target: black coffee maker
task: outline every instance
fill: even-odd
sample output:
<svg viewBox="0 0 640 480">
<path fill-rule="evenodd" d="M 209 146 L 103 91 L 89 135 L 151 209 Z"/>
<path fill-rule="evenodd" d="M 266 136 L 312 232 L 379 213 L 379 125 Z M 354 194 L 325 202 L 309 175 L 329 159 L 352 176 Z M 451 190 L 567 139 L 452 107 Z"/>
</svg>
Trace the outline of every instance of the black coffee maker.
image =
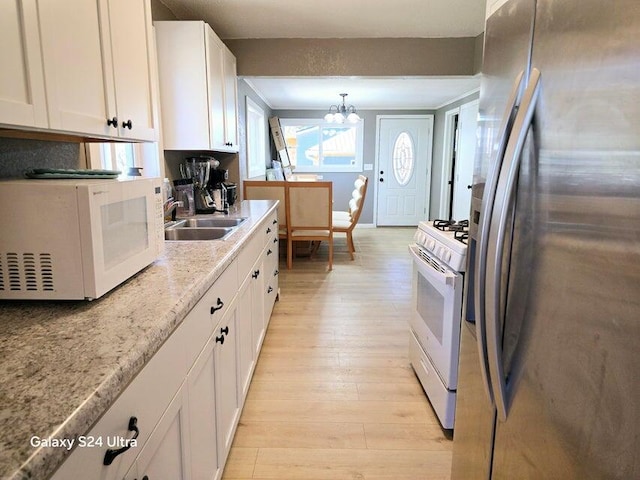
<svg viewBox="0 0 640 480">
<path fill-rule="evenodd" d="M 211 192 L 213 199 L 222 198 L 226 199 L 224 208 L 234 205 L 237 197 L 237 187 L 235 183 L 228 182 L 228 170 L 224 169 L 215 168 L 210 171 L 208 186 L 208 190 Z"/>
<path fill-rule="evenodd" d="M 227 181 L 228 179 L 228 170 L 216 168 L 212 168 L 210 172 L 209 181 L 209 185 L 208 183 L 209 188 L 214 188 L 218 185 Z"/>
</svg>

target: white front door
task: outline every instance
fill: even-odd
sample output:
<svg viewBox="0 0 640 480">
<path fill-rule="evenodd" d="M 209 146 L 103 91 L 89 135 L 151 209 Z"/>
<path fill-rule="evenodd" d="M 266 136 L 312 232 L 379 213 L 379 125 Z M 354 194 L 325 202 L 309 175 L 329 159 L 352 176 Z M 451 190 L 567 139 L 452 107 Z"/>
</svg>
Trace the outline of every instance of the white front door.
<svg viewBox="0 0 640 480">
<path fill-rule="evenodd" d="M 378 116 L 378 127 L 377 226 L 403 225 L 408 226 L 417 225 L 420 221 L 428 218 L 428 201 L 430 190 L 430 169 L 432 155 L 431 151 L 433 130 L 433 115 L 418 115 L 414 116 Z"/>
<path fill-rule="evenodd" d="M 458 129 L 459 135 L 457 153 L 455 163 L 455 169 L 453 179 L 453 192 L 452 213 L 451 218 L 454 220 L 460 220 L 469 219 L 471 199 L 471 188 L 473 177 L 473 171 L 476 147 L 476 138 L 478 107 L 478 100 L 460 106 Z"/>
</svg>

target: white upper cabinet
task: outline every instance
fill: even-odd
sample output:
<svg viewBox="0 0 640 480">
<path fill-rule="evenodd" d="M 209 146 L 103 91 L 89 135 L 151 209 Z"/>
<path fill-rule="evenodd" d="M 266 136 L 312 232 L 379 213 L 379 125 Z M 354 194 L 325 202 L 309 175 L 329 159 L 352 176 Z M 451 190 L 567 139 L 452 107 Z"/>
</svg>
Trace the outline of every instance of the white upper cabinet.
<svg viewBox="0 0 640 480">
<path fill-rule="evenodd" d="M 238 109 L 237 102 L 237 77 L 236 58 L 228 48 L 224 45 L 223 52 L 223 80 L 224 102 L 224 120 L 225 144 L 228 148 L 238 150 L 237 125 L 237 113 Z"/>
<path fill-rule="evenodd" d="M 108 72 L 113 71 L 113 88 L 110 84 L 112 78 L 107 76 L 107 89 L 110 109 L 115 102 L 115 114 L 118 120 L 118 136 L 128 139 L 156 141 L 157 135 L 155 105 L 154 61 L 153 57 L 154 49 L 150 5 L 149 0 L 107 0 L 109 27 L 102 29 L 104 50 Z M 107 13 L 104 9 L 105 0 L 101 0 L 102 5 L 101 14 Z"/>
<path fill-rule="evenodd" d="M 12 125 L 28 127 L 47 127 L 46 103 L 41 58 L 39 33 L 37 19 L 36 0 L 1 0 L 0 5 L 0 41 L 2 45 L 0 49 L 0 125 Z"/>
<path fill-rule="evenodd" d="M 2 2 L 0 21 L 0 38 L 4 46 L 0 55 L 0 63 L 11 66 L 0 73 L 0 122 L 12 127 L 30 127 L 89 138 L 155 141 L 157 136 L 155 104 L 154 100 L 153 39 L 149 0 L 67 0 L 63 2 L 41 1 L 29 0 Z"/>
<path fill-rule="evenodd" d="M 164 148 L 170 150 L 210 150 L 228 152 L 238 152 L 237 129 L 237 95 L 235 58 L 209 26 L 202 21 L 168 21 L 155 23 L 158 62 Z"/>
</svg>

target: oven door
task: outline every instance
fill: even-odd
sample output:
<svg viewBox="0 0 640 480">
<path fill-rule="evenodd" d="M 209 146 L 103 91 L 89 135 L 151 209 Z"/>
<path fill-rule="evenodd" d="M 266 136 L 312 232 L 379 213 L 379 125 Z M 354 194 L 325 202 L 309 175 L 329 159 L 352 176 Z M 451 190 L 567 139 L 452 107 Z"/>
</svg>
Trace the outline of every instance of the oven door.
<svg viewBox="0 0 640 480">
<path fill-rule="evenodd" d="M 457 386 L 457 371 L 461 318 L 461 310 L 463 283 L 463 276 L 459 273 L 452 270 L 438 260 L 423 252 L 415 245 L 410 245 L 409 249 L 413 259 L 413 296 L 414 308 L 411 314 L 410 324 L 419 342 L 433 364 L 446 388 L 450 390 L 455 390 Z"/>
</svg>

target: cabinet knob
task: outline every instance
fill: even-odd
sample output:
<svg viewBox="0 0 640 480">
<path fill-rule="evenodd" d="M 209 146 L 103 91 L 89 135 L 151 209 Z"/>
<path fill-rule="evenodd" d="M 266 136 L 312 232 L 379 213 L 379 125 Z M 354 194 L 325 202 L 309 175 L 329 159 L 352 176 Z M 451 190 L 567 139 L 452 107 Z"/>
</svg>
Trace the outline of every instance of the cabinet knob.
<svg viewBox="0 0 640 480">
<path fill-rule="evenodd" d="M 255 270 L 252 275 L 252 278 L 256 279 L 256 277 L 257 279 L 260 273 L 260 270 Z"/>
<path fill-rule="evenodd" d="M 273 253 L 271 249 L 269 249 L 266 254 L 268 256 L 272 254 Z"/>
<path fill-rule="evenodd" d="M 111 119 L 107 119 L 107 125 L 112 127 L 117 128 L 118 124 L 118 120 L 115 116 Z"/>
<path fill-rule="evenodd" d="M 122 125 L 123 128 L 128 128 L 130 131 L 132 128 L 132 122 L 130 119 L 126 122 L 123 122 Z"/>
<path fill-rule="evenodd" d="M 274 238 L 273 243 L 275 243 L 273 244 L 278 243 L 278 238 Z"/>
<path fill-rule="evenodd" d="M 266 231 L 267 234 L 271 233 L 271 231 L 272 231 L 270 227 L 268 227 Z"/>
<path fill-rule="evenodd" d="M 226 335 L 228 335 L 229 331 L 229 327 L 228 326 L 224 326 L 226 327 L 220 329 L 221 334 Z"/>
<path fill-rule="evenodd" d="M 279 270 L 276 269 L 274 272 L 274 276 L 280 275 L 279 274 Z"/>
<path fill-rule="evenodd" d="M 274 219 L 272 222 L 273 225 L 277 224 L 277 219 Z"/>
<path fill-rule="evenodd" d="M 137 418 L 132 416 L 129 420 L 128 431 L 134 432 L 133 437 L 129 440 L 125 446 L 116 450 L 114 449 L 108 449 L 105 453 L 103 461 L 103 465 L 111 465 L 114 459 L 119 455 L 131 448 L 132 444 L 131 440 L 137 439 L 139 434 L 139 430 L 137 426 Z"/>
<path fill-rule="evenodd" d="M 223 336 L 225 335 L 220 335 L 222 336 L 216 337 L 215 342 L 217 343 L 224 344 L 225 337 Z"/>
<path fill-rule="evenodd" d="M 270 286 L 269 285 L 267 292 L 267 293 L 271 293 L 273 290 L 274 289 Z"/>
<path fill-rule="evenodd" d="M 217 311 L 223 308 L 224 304 L 220 298 L 218 297 L 216 306 L 212 306 L 210 310 L 210 313 L 213 314 Z"/>
</svg>

